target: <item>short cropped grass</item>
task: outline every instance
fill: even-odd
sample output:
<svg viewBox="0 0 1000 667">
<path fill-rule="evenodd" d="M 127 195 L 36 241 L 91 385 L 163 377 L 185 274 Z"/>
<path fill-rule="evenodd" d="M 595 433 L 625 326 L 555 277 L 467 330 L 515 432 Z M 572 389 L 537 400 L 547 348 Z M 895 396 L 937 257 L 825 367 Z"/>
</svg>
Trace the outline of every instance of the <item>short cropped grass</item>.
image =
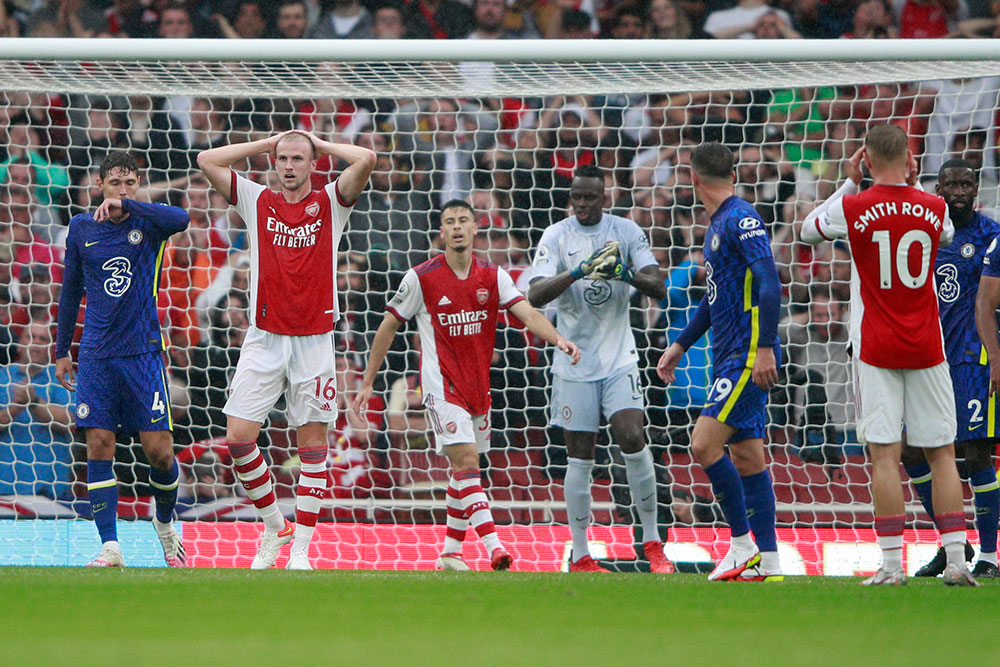
<svg viewBox="0 0 1000 667">
<path fill-rule="evenodd" d="M 872 664 L 889 665 L 991 663 L 997 650 L 996 630 L 1000 585 L 987 585 L 977 590 L 947 588 L 938 580 L 911 580 L 908 588 L 861 588 L 857 579 L 809 577 L 764 584 L 708 583 L 703 575 L 573 575 L 557 574 L 316 571 L 308 573 L 219 570 L 96 570 L 61 568 L 0 568 L 0 664 L 145 664 L 503 665 L 575 665 Z"/>
</svg>

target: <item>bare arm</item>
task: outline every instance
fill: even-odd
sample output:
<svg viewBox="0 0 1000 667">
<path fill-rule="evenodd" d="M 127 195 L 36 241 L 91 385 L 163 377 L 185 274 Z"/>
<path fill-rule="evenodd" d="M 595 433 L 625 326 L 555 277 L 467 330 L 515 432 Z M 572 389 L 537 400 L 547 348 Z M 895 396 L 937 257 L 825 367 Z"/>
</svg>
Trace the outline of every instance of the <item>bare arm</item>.
<svg viewBox="0 0 1000 667">
<path fill-rule="evenodd" d="M 387 312 L 375 335 L 370 352 L 362 384 L 354 398 L 351 405 L 352 410 L 361 417 L 363 408 L 368 404 L 373 392 L 374 380 L 385 359 L 392 341 L 402 321 L 390 312 Z"/>
<path fill-rule="evenodd" d="M 655 299 L 660 300 L 666 297 L 666 285 L 664 280 L 657 265 L 649 265 L 641 269 L 636 273 L 632 284 L 644 295 Z"/>
<path fill-rule="evenodd" d="M 998 326 L 995 312 L 1000 305 L 1000 278 L 989 276 L 982 276 L 979 285 L 975 308 L 975 319 L 977 331 L 983 345 L 987 352 L 990 369 L 990 394 L 997 392 L 1000 388 L 1000 342 L 998 342 Z"/>
<path fill-rule="evenodd" d="M 532 281 L 528 289 L 527 298 L 531 305 L 537 308 L 544 306 L 559 296 L 577 280 L 571 275 L 571 271 L 565 271 L 557 275 L 549 278 L 540 278 Z"/>
<path fill-rule="evenodd" d="M 311 139 L 318 155 L 327 155 L 343 160 L 349 164 L 348 168 L 343 171 L 337 180 L 337 189 L 345 201 L 352 203 L 357 199 L 368 183 L 370 175 L 375 165 L 377 156 L 374 152 L 366 148 L 349 144 L 335 143 L 323 140 L 311 133 L 304 133 Z"/>
<path fill-rule="evenodd" d="M 287 132 L 274 135 L 266 139 L 218 147 L 200 152 L 196 158 L 199 166 L 215 190 L 225 198 L 227 202 L 233 202 L 231 187 L 232 183 L 231 164 L 254 155 L 273 151 L 278 141 Z"/>
<path fill-rule="evenodd" d="M 526 301 L 519 301 L 509 308 L 510 312 L 523 322 L 530 331 L 547 342 L 553 344 L 566 354 L 570 355 L 573 364 L 577 363 L 580 357 L 580 353 L 576 345 L 562 336 L 547 318 Z"/>
</svg>

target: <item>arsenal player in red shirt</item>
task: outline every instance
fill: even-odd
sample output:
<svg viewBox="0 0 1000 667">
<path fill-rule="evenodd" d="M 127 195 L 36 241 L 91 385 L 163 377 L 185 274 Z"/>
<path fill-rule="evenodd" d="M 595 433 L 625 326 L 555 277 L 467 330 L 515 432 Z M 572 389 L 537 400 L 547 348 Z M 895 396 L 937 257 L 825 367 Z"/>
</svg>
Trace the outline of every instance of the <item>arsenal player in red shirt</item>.
<svg viewBox="0 0 1000 667">
<path fill-rule="evenodd" d="M 802 222 L 801 239 L 809 244 L 846 237 L 853 259 L 850 339 L 853 352 L 859 436 L 867 443 L 872 462 L 872 485 L 876 531 L 884 559 L 878 573 L 862 582 L 867 585 L 903 585 L 907 579 L 901 563 L 905 517 L 904 498 L 899 476 L 903 423 L 909 445 L 922 448 L 932 472 L 935 518 L 948 559 L 943 578 L 948 585 L 978 586 L 964 565 L 965 521 L 960 483 L 955 463 L 956 412 L 950 373 L 944 349 L 933 270 L 938 245 L 948 245 L 955 234 L 944 199 L 916 187 L 917 163 L 908 149 L 906 133 L 894 125 L 879 125 L 868 130 L 863 147 L 850 159 L 848 181 Z M 860 193 L 862 159 L 870 171 L 875 184 Z"/>
<path fill-rule="evenodd" d="M 437 563 L 438 569 L 469 570 L 462 557 L 462 543 L 470 522 L 487 548 L 493 570 L 508 570 L 514 561 L 497 538 L 487 497 L 480 483 L 479 454 L 488 450 L 491 430 L 489 421 L 490 399 L 489 370 L 495 344 L 498 310 L 507 309 L 533 333 L 571 356 L 574 365 L 579 359 L 578 346 L 562 337 L 551 323 L 525 300 L 506 271 L 473 257 L 473 240 L 478 228 L 473 208 L 461 199 L 444 204 L 439 218 L 446 252 L 407 271 L 374 338 L 363 383 L 351 406 L 357 414 L 372 396 L 374 379 L 401 323 L 415 317 L 421 342 L 421 387 L 439 453 L 447 456 L 453 469 L 447 495 L 447 524 L 445 544 Z"/>
</svg>

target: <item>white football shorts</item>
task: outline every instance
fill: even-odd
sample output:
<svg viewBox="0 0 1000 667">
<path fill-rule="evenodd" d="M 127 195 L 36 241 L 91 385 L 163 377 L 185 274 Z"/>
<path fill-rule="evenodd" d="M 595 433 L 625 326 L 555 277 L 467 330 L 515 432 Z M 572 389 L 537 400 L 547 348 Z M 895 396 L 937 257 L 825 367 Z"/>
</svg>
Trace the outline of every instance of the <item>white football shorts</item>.
<svg viewBox="0 0 1000 667">
<path fill-rule="evenodd" d="M 551 423 L 568 431 L 581 432 L 598 432 L 601 415 L 608 419 L 619 410 L 630 409 L 644 410 L 644 404 L 641 381 L 637 363 L 620 367 L 605 379 L 590 381 L 572 381 L 553 375 L 553 383 L 551 413 Z"/>
<path fill-rule="evenodd" d="M 291 336 L 272 333 L 250 326 L 240 353 L 240 358 L 231 383 L 229 398 L 223 410 L 224 414 L 256 422 L 263 422 L 284 392 L 289 426 L 296 427 L 312 422 L 334 423 L 337 419 L 335 346 L 333 333 L 304 336 Z"/>
<path fill-rule="evenodd" d="M 857 432 L 863 443 L 890 444 L 901 440 L 902 428 L 905 423 L 908 444 L 917 447 L 933 448 L 953 444 L 956 431 L 956 410 L 948 362 L 924 369 L 891 369 L 876 367 L 857 359 L 854 362 L 857 404 Z"/>
<path fill-rule="evenodd" d="M 485 453 L 490 447 L 491 426 L 488 413 L 480 415 L 472 415 L 460 406 L 450 403 L 442 398 L 427 394 L 424 401 L 435 438 L 437 453 L 443 455 L 445 446 L 460 444 L 475 443 L 478 453 Z"/>
</svg>

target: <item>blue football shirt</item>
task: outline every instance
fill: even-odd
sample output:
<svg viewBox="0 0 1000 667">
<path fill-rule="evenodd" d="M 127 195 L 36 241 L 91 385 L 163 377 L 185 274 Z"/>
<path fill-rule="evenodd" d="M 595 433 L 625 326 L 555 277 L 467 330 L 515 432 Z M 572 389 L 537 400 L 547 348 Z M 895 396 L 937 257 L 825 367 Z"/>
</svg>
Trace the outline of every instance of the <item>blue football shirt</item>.
<svg viewBox="0 0 1000 667">
<path fill-rule="evenodd" d="M 987 248 L 1000 231 L 1000 224 L 978 212 L 962 227 L 955 226 L 954 238 L 950 245 L 939 248 L 935 264 L 935 279 L 947 360 L 952 365 L 960 363 L 980 363 L 981 345 L 975 325 L 975 304 L 981 275 L 984 271 Z"/>
<path fill-rule="evenodd" d="M 763 221 L 752 205 L 736 196 L 732 196 L 725 200 L 712 216 L 704 247 L 711 321 L 713 356 L 716 368 L 738 360 L 746 364 L 751 363 L 760 344 L 759 285 L 749 266 L 759 259 L 768 258 L 773 262 L 773 256 L 768 235 Z M 778 339 L 776 335 L 770 345 L 778 346 Z"/>
<path fill-rule="evenodd" d="M 157 310 L 157 296 L 164 250 L 168 237 L 188 227 L 189 215 L 182 209 L 161 204 L 152 204 L 123 199 L 123 210 L 129 215 L 120 222 L 96 222 L 91 213 L 78 214 L 71 219 L 66 244 L 64 281 L 59 304 L 57 347 L 57 359 L 68 355 L 82 296 L 86 292 L 87 300 L 80 356 L 94 359 L 129 356 L 164 350 Z"/>
</svg>

